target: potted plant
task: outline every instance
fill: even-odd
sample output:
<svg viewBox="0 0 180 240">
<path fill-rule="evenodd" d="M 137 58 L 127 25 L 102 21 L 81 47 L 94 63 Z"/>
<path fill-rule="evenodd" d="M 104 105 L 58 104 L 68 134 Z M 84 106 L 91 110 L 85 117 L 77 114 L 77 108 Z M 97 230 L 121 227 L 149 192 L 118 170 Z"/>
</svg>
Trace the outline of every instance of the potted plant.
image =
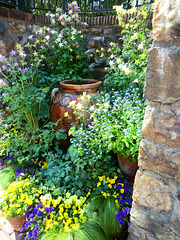
<svg viewBox="0 0 180 240">
<path fill-rule="evenodd" d="M 130 181 L 133 181 L 136 172 L 138 168 L 138 161 L 139 145 L 142 138 L 142 123 L 144 115 L 145 106 L 145 102 L 141 99 L 140 95 L 137 91 L 139 90 L 137 89 L 130 88 L 123 92 L 116 92 L 114 95 L 114 101 L 110 110 L 112 115 L 111 120 L 109 124 L 109 134 L 110 136 L 108 140 L 109 146 L 108 145 L 109 150 L 113 150 L 117 154 L 119 166 L 123 174 L 127 175 Z"/>
<path fill-rule="evenodd" d="M 1 209 L 3 213 L 3 215 L 12 225 L 16 231 L 20 231 L 20 229 L 22 225 L 26 218 L 25 213 L 30 205 L 33 205 L 35 202 L 35 200 L 39 194 L 37 189 L 32 185 L 29 179 L 27 179 L 16 182 L 15 181 L 9 184 L 6 190 L 4 190 L 0 204 Z"/>
<path fill-rule="evenodd" d="M 118 159 L 120 168 L 123 174 L 127 174 L 129 178 L 133 178 L 137 169 L 137 165 L 139 148 L 139 144 L 142 138 L 142 122 L 144 114 L 145 102 L 141 99 L 141 95 L 138 93 L 139 89 L 130 88 L 125 91 L 113 92 L 102 92 L 98 95 L 96 100 L 96 104 L 92 110 L 91 117 L 91 123 L 88 129 L 81 128 L 77 130 L 72 127 L 71 132 L 74 138 L 72 141 L 73 143 L 72 148 L 77 149 L 76 154 L 76 162 L 81 160 L 81 165 L 85 165 L 89 162 L 92 166 L 94 163 L 98 164 L 97 160 L 102 160 L 108 159 L 107 156 L 112 151 L 120 156 L 122 155 L 126 158 L 129 157 L 127 163 L 129 162 L 136 167 L 133 173 L 125 171 L 127 167 L 124 169 L 120 161 L 122 159 Z M 81 141 L 78 139 L 81 138 Z"/>
</svg>

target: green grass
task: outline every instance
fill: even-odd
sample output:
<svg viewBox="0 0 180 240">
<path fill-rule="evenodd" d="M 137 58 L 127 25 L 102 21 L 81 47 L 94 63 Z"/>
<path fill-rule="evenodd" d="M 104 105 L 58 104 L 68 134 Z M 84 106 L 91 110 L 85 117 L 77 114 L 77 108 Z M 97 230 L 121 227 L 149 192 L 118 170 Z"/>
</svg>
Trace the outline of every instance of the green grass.
<svg viewBox="0 0 180 240">
<path fill-rule="evenodd" d="M 3 190 L 6 189 L 6 186 L 8 182 L 12 182 L 14 178 L 16 166 L 10 166 L 6 168 L 1 170 L 0 171 L 0 184 Z"/>
</svg>

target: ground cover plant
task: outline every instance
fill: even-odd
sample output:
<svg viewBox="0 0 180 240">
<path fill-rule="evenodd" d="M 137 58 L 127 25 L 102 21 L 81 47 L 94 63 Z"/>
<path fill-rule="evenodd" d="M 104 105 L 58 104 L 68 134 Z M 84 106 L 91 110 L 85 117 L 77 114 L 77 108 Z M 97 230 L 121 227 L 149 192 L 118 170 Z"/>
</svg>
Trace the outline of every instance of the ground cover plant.
<svg viewBox="0 0 180 240">
<path fill-rule="evenodd" d="M 65 78 L 80 79 L 87 75 L 89 58 L 84 52 L 84 39 L 81 33 L 75 28 L 78 24 L 78 13 L 79 9 L 76 2 L 69 5 L 69 11 L 65 14 L 58 8 L 54 19 L 54 27 L 44 28 L 34 36 L 30 36 L 29 41 L 24 47 L 17 44 L 16 50 L 11 50 L 7 59 L 0 53 L 1 70 L 0 68 L 1 99 L 5 107 L 2 111 L 2 118 L 0 128 L 2 136 L 0 142 L 0 164 L 2 169 L 0 177 L 8 173 L 8 184 L 3 183 L 4 193 L 0 203 L 0 207 L 5 217 L 26 216 L 26 220 L 20 230 L 25 239 L 90 240 L 108 240 L 116 237 L 125 224 L 130 224 L 130 212 L 132 203 L 133 185 L 121 172 L 118 167 L 116 151 L 126 156 L 131 155 L 131 160 L 137 161 L 139 146 L 142 136 L 142 122 L 146 103 L 142 98 L 142 88 L 146 57 L 145 42 L 144 35 L 138 33 L 132 40 L 131 34 L 133 30 L 124 25 L 124 33 L 128 35 L 124 40 L 124 49 L 119 50 L 115 44 L 111 44 L 110 66 L 103 87 L 98 96 L 92 96 L 93 105 L 88 108 L 82 101 L 87 98 L 84 93 L 81 104 L 77 106 L 72 102 L 70 107 L 74 108 L 74 113 L 79 120 L 78 124 L 73 123 L 69 133 L 71 137 L 71 145 L 65 155 L 60 148 L 59 140 L 65 137 L 62 130 L 55 131 L 56 123 L 49 122 L 50 98 L 50 91 Z M 143 44 L 143 50 L 135 48 L 136 41 L 140 41 L 138 45 Z M 117 8 L 119 17 L 121 13 L 125 14 L 124 10 Z M 61 28 L 57 30 L 57 24 L 61 22 Z M 128 44 L 131 39 L 132 41 L 128 49 Z M 132 26 L 136 25 L 134 21 Z"/>
</svg>

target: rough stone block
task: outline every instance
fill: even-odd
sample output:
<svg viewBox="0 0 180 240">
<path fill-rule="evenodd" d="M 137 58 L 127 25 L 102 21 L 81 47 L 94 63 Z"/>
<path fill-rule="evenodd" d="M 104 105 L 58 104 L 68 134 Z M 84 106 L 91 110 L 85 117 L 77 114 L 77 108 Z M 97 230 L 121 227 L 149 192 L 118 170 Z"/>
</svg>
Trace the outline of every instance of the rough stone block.
<svg viewBox="0 0 180 240">
<path fill-rule="evenodd" d="M 113 31 L 112 27 L 108 28 L 104 28 L 104 30 L 103 34 L 106 35 L 114 33 L 113 32 Z"/>
<path fill-rule="evenodd" d="M 99 36 L 102 32 L 102 28 L 92 28 L 91 31 L 92 35 L 94 35 Z"/>
<path fill-rule="evenodd" d="M 7 53 L 6 42 L 2 40 L 0 40 L 0 53 L 2 53 L 6 58 L 8 54 Z"/>
<path fill-rule="evenodd" d="M 142 140 L 140 145 L 139 154 L 139 162 L 138 160 L 139 167 L 143 169 L 152 171 L 164 177 L 173 179 L 176 181 L 178 181 L 180 177 L 180 170 L 179 172 L 180 166 L 180 160 L 179 162 L 180 156 L 180 151 L 176 152 L 174 148 L 168 147 L 169 146 L 164 147 L 163 148 L 161 144 L 155 144 L 151 142 L 146 140 Z"/>
<path fill-rule="evenodd" d="M 143 124 L 143 137 L 152 142 L 164 144 L 173 148 L 180 148 L 180 101 L 178 101 L 173 104 L 164 104 L 164 105 L 157 103 L 148 103 L 145 114 Z"/>
<path fill-rule="evenodd" d="M 134 187 L 133 199 L 136 204 L 140 206 L 145 206 L 143 207 L 149 208 L 158 213 L 162 211 L 169 212 L 172 208 L 172 204 L 171 197 L 170 188 L 161 181 L 152 177 L 142 173 L 138 170 L 135 178 Z"/>
<path fill-rule="evenodd" d="M 0 34 L 4 34 L 5 32 L 5 26 L 3 20 L 3 19 L 0 18 Z"/>
<path fill-rule="evenodd" d="M 26 31 L 26 27 L 25 23 L 15 22 L 10 23 L 8 24 L 10 25 L 12 30 L 18 32 L 25 32 Z"/>
<path fill-rule="evenodd" d="M 131 211 L 131 225 L 129 228 L 129 233 L 128 240 L 179 240 L 179 234 L 173 226 L 169 224 L 168 217 L 164 216 L 161 218 L 157 215 L 152 212 L 148 211 L 144 211 L 144 209 L 140 207 L 133 203 L 133 207 Z"/>
<path fill-rule="evenodd" d="M 158 41 L 162 41 L 163 40 L 168 41 L 176 39 L 180 39 L 180 14 L 179 16 L 180 9 L 180 1 L 178 0 L 159 0 L 155 6 L 155 8 L 153 18 L 153 34 L 154 40 Z"/>
<path fill-rule="evenodd" d="M 160 48 L 160 45 L 156 47 L 156 43 L 155 42 L 148 56 L 148 63 L 146 77 L 146 81 L 144 95 L 145 98 L 150 101 L 156 101 L 164 103 L 171 103 L 177 101 L 180 97 L 180 43 L 174 46 L 167 45 L 163 44 Z"/>
</svg>

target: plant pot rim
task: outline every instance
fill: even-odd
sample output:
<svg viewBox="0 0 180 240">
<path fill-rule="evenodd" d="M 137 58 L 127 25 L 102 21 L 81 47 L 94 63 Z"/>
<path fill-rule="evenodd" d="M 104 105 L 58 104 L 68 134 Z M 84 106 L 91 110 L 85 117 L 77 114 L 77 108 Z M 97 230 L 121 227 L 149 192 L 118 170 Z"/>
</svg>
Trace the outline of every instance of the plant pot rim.
<svg viewBox="0 0 180 240">
<path fill-rule="evenodd" d="M 88 91 L 92 92 L 97 91 L 97 89 L 101 86 L 102 82 L 102 81 L 94 79 L 85 79 L 79 80 L 84 82 L 87 84 L 75 84 L 71 83 L 74 81 L 71 79 L 67 80 L 65 80 L 61 82 L 60 83 L 61 88 L 64 89 L 75 91 L 73 90 L 77 91 L 75 90 L 82 92 L 90 92 Z M 89 83 L 86 83 L 87 82 Z"/>
</svg>

